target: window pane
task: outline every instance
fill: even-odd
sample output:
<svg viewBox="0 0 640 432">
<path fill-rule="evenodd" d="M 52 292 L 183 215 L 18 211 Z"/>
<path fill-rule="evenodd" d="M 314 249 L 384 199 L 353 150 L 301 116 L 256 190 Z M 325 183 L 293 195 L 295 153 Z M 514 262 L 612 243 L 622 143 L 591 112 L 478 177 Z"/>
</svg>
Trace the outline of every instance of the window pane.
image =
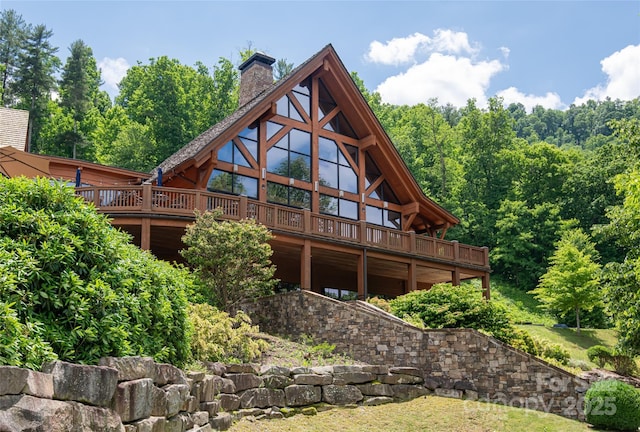
<svg viewBox="0 0 640 432">
<path fill-rule="evenodd" d="M 248 139 L 241 138 L 241 140 L 244 145 L 256 162 L 258 159 L 258 145 L 257 141 L 255 141 Z"/>
<path fill-rule="evenodd" d="M 288 187 L 284 185 L 279 184 L 270 182 L 268 182 L 267 187 L 267 198 L 269 202 L 284 204 L 288 204 Z"/>
<path fill-rule="evenodd" d="M 239 134 L 240 137 L 243 137 L 256 141 L 258 140 L 258 128 L 256 127 L 252 128 L 248 127 L 241 132 Z"/>
<path fill-rule="evenodd" d="M 225 192 L 232 193 L 232 174 L 222 171 L 214 169 L 211 175 L 206 188 L 210 191 L 220 191 Z"/>
<path fill-rule="evenodd" d="M 234 160 L 233 160 L 235 164 L 247 167 L 251 166 L 247 160 L 238 148 L 234 144 Z"/>
<path fill-rule="evenodd" d="M 319 181 L 320 185 L 338 189 L 338 174 L 337 165 L 333 163 L 319 160 Z"/>
<path fill-rule="evenodd" d="M 321 194 L 319 198 L 320 204 L 320 212 L 334 215 L 338 215 L 338 199 L 334 197 L 327 195 Z"/>
<path fill-rule="evenodd" d="M 306 132 L 296 129 L 292 129 L 289 135 L 290 139 L 289 146 L 290 150 L 307 155 L 311 155 L 311 137 L 310 133 Z"/>
<path fill-rule="evenodd" d="M 298 85 L 293 89 L 296 92 L 309 96 L 310 94 L 310 90 L 308 86 L 309 84 L 308 80 L 305 80 L 305 81 Z"/>
<path fill-rule="evenodd" d="M 357 166 L 358 164 L 358 148 L 350 145 L 345 145 L 345 147 L 347 151 Z"/>
<path fill-rule="evenodd" d="M 311 196 L 310 198 L 310 193 L 311 192 L 291 187 L 289 189 L 289 205 L 302 208 L 310 208 Z"/>
<path fill-rule="evenodd" d="M 283 125 L 273 122 L 269 121 L 271 122 L 267 122 L 267 138 L 268 140 L 272 138 L 278 131 L 282 129 Z"/>
<path fill-rule="evenodd" d="M 354 171 L 350 167 L 340 166 L 339 169 L 339 188 L 342 190 L 354 193 L 358 193 L 358 184 L 357 177 Z"/>
<path fill-rule="evenodd" d="M 233 163 L 233 146 L 234 148 L 233 142 L 230 141 L 218 150 L 218 160 L 230 163 Z"/>
<path fill-rule="evenodd" d="M 339 216 L 344 217 L 356 220 L 358 219 L 358 204 L 352 201 L 341 199 L 339 203 L 340 207 Z"/>
<path fill-rule="evenodd" d="M 384 210 L 384 226 L 385 226 L 390 228 L 401 229 L 401 223 L 400 219 L 401 217 L 400 213 L 393 211 L 388 210 Z"/>
<path fill-rule="evenodd" d="M 310 181 L 310 166 L 311 162 L 310 157 L 294 153 L 290 154 L 291 159 L 289 167 L 289 171 L 288 176 L 296 179 L 306 181 Z"/>
<path fill-rule="evenodd" d="M 258 190 L 258 184 L 257 179 L 245 176 L 239 175 L 234 175 L 235 178 L 233 184 L 233 192 L 240 195 L 245 195 L 251 198 L 257 198 Z"/>
<path fill-rule="evenodd" d="M 319 158 L 322 159 L 333 162 L 337 162 L 337 153 L 338 155 L 337 145 L 334 141 L 320 136 L 319 141 Z"/>
<path fill-rule="evenodd" d="M 268 151 L 267 156 L 267 170 L 270 172 L 285 176 L 288 176 L 288 151 L 275 147 L 273 147 Z"/>
<path fill-rule="evenodd" d="M 289 117 L 288 108 L 289 101 L 286 95 L 279 100 L 278 99 L 277 106 L 277 114 L 284 117 Z"/>
<path fill-rule="evenodd" d="M 303 108 L 308 117 L 309 115 L 310 117 L 310 100 L 309 96 L 295 92 L 293 93 Z"/>
<path fill-rule="evenodd" d="M 375 207 L 371 206 L 366 206 L 366 221 L 373 224 L 382 225 L 382 209 L 380 208 Z"/>
</svg>

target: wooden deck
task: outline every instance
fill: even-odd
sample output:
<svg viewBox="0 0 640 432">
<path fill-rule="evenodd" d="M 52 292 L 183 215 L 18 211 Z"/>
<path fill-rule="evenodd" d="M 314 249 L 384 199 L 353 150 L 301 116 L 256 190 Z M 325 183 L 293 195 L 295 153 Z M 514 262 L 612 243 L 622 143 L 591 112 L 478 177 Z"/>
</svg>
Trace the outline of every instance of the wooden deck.
<svg viewBox="0 0 640 432">
<path fill-rule="evenodd" d="M 420 235 L 410 232 L 404 232 L 364 222 L 313 213 L 308 210 L 302 210 L 274 204 L 264 203 L 244 197 L 194 190 L 143 185 L 142 186 L 102 187 L 81 187 L 76 189 L 76 194 L 93 203 L 99 211 L 116 217 L 120 215 L 147 217 L 181 217 L 194 218 L 194 210 L 205 211 L 218 208 L 222 210 L 224 219 L 233 220 L 252 218 L 276 232 L 289 233 L 329 241 L 352 244 L 355 246 L 373 248 L 445 262 L 459 266 L 490 270 L 487 247 L 477 247 Z"/>
</svg>

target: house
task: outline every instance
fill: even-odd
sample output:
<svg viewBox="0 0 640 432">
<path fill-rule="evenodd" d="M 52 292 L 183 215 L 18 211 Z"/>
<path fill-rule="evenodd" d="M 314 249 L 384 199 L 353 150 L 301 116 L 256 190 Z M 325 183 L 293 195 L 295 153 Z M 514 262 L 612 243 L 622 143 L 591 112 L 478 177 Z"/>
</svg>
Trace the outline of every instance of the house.
<svg viewBox="0 0 640 432">
<path fill-rule="evenodd" d="M 124 177 L 118 181 L 104 182 L 99 175 L 89 176 L 97 167 L 85 166 L 77 192 L 111 218 L 113 224 L 131 233 L 136 243 L 162 259 L 179 261 L 185 227 L 194 222 L 194 210 L 222 209 L 224 219 L 254 218 L 272 231 L 273 261 L 283 288 L 310 290 L 337 298 L 362 298 L 375 295 L 393 297 L 442 282 L 457 284 L 466 279 L 481 279 L 484 293 L 488 299 L 490 269 L 487 248 L 467 245 L 445 239 L 447 229 L 460 222 L 455 216 L 425 196 L 351 78 L 332 46 L 328 45 L 275 84 L 272 71 L 273 58 L 258 52 L 241 65 L 240 101 L 238 110 L 194 139 L 166 160 L 141 183 L 139 173 L 116 170 Z M 65 173 L 70 179 L 75 168 Z"/>
</svg>

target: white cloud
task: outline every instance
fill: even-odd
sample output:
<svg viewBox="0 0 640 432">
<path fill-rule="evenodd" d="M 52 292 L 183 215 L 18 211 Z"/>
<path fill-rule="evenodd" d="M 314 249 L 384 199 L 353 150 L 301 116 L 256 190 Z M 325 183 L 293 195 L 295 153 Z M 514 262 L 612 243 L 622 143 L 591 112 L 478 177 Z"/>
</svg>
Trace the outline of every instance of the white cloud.
<svg viewBox="0 0 640 432">
<path fill-rule="evenodd" d="M 381 96 L 384 102 L 398 105 L 405 104 L 412 105 L 420 103 L 425 103 L 432 98 L 437 98 L 440 104 L 450 103 L 459 107 L 466 105 L 468 98 L 475 98 L 480 106 L 486 103 L 486 91 L 489 86 L 491 78 L 496 74 L 504 70 L 506 66 L 497 60 L 475 62 L 468 58 L 434 53 L 424 62 L 410 67 L 406 72 L 388 78 L 375 89 Z"/>
<path fill-rule="evenodd" d="M 395 38 L 385 44 L 378 41 L 370 42 L 369 51 L 364 57 L 369 61 L 375 63 L 379 63 L 389 65 L 396 65 L 413 61 L 416 51 L 430 40 L 428 37 L 419 33 L 414 34 L 404 38 Z"/>
<path fill-rule="evenodd" d="M 577 105 L 584 104 L 588 99 L 602 100 L 608 97 L 612 99 L 630 100 L 640 96 L 640 45 L 630 45 L 614 53 L 600 62 L 602 66 L 602 70 L 607 76 L 607 80 L 606 84 L 597 86 L 587 90 L 582 98 L 576 98 L 573 103 Z"/>
<path fill-rule="evenodd" d="M 467 33 L 461 32 L 457 32 L 446 29 L 438 29 L 434 31 L 434 37 L 432 38 L 418 32 L 403 38 L 394 38 L 384 44 L 378 41 L 374 41 L 370 43 L 369 50 L 365 57 L 366 60 L 373 63 L 378 63 L 388 65 L 397 65 L 415 62 L 417 53 L 441 52 L 458 54 L 462 53 L 475 54 L 478 50 L 478 48 L 470 44 Z"/>
<path fill-rule="evenodd" d="M 560 97 L 557 93 L 547 92 L 544 96 L 528 95 L 524 94 L 514 87 L 509 87 L 508 89 L 498 92 L 497 96 L 502 97 L 504 102 L 504 105 L 507 106 L 512 103 L 522 103 L 528 112 L 531 112 L 532 108 L 539 105 L 547 109 L 554 109 L 561 110 L 567 108 L 562 102 Z"/>
<path fill-rule="evenodd" d="M 118 84 L 126 74 L 127 71 L 130 66 L 125 58 L 120 57 L 116 59 L 105 57 L 98 63 L 98 67 L 101 71 L 101 76 L 106 85 L 116 90 L 118 89 Z"/>
</svg>

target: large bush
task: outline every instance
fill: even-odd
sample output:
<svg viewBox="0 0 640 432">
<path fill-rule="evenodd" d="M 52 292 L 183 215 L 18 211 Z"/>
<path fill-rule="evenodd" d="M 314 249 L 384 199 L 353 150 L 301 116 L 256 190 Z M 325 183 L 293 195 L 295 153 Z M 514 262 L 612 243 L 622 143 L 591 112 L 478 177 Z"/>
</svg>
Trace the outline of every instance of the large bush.
<svg viewBox="0 0 640 432">
<path fill-rule="evenodd" d="M 506 342 L 513 338 L 515 330 L 509 321 L 506 310 L 502 307 L 484 299 L 480 290 L 471 285 L 453 286 L 449 284 L 434 285 L 430 290 L 415 291 L 396 298 L 390 301 L 391 312 L 398 317 L 419 317 L 428 328 L 471 328 L 484 331 Z"/>
<path fill-rule="evenodd" d="M 637 431 L 640 426 L 640 391 L 628 384 L 614 380 L 606 380 L 594 383 L 589 389 L 585 396 L 585 407 L 586 421 L 594 426 L 598 428 L 627 431 Z"/>
<path fill-rule="evenodd" d="M 38 368 L 40 360 L 49 360 L 54 352 L 60 359 L 74 362 L 93 363 L 102 356 L 147 355 L 159 360 L 181 364 L 189 358 L 188 324 L 186 317 L 186 292 L 192 289 L 189 272 L 159 260 L 129 243 L 129 236 L 112 227 L 107 218 L 75 196 L 73 190 L 62 184 L 43 179 L 31 180 L 23 178 L 9 179 L 0 178 L 0 324 L 3 328 L 0 359 L 3 363 Z"/>
</svg>

